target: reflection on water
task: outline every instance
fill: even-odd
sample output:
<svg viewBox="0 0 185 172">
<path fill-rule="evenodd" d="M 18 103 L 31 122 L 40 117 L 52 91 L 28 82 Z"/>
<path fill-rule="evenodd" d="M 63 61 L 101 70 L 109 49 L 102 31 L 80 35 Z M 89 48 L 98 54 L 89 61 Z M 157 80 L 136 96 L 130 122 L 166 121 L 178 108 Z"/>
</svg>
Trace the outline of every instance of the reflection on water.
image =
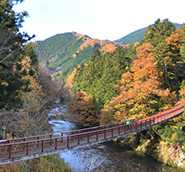
<svg viewBox="0 0 185 172">
<path fill-rule="evenodd" d="M 140 154 L 127 147 L 121 145 L 112 141 L 103 144 L 91 146 L 75 149 L 60 153 L 60 157 L 64 159 L 66 163 L 70 166 L 73 171 L 78 172 L 94 171 L 98 172 L 102 171 L 111 172 L 181 172 L 181 170 L 169 167 L 166 165 L 157 161 L 153 158 L 149 156 L 145 156 L 144 154 Z M 57 108 L 53 109 L 49 115 L 49 117 L 55 117 L 55 119 L 50 119 L 49 123 L 51 124 L 53 131 L 57 133 L 66 131 L 70 131 L 71 129 L 75 129 L 75 124 L 67 121 L 57 119 L 57 116 L 66 113 L 66 107 Z"/>
</svg>

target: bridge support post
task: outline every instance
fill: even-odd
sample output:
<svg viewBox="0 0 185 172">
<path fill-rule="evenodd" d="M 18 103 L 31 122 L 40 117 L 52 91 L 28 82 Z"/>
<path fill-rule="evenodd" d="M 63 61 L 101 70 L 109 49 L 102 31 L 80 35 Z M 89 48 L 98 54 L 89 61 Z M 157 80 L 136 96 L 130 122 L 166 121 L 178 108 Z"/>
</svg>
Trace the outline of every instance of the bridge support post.
<svg viewBox="0 0 185 172">
<path fill-rule="evenodd" d="M 12 149 L 11 151 L 12 146 L 10 144 L 8 147 L 9 154 L 9 158 L 12 158 Z"/>
<path fill-rule="evenodd" d="M 120 127 L 118 127 L 118 135 L 120 135 Z"/>
<path fill-rule="evenodd" d="M 50 145 L 52 145 L 52 138 L 51 140 L 52 136 L 51 134 L 50 137 Z"/>
<path fill-rule="evenodd" d="M 63 141 L 63 133 L 61 133 L 61 144 Z"/>
<path fill-rule="evenodd" d="M 104 140 L 106 137 L 106 130 L 104 130 Z"/>
<path fill-rule="evenodd" d="M 42 147 L 41 151 L 44 152 L 44 141 L 42 139 Z"/>
<path fill-rule="evenodd" d="M 25 148 L 25 143 L 23 145 L 23 151 Z M 23 142 L 25 142 L 25 138 L 24 140 L 23 138 Z"/>
<path fill-rule="evenodd" d="M 6 151 L 9 152 L 9 147 L 8 145 Z M 10 143 L 9 139 L 8 142 L 9 143 Z"/>
<path fill-rule="evenodd" d="M 37 141 L 37 146 L 39 149 L 39 141 Z M 39 140 L 39 136 L 37 139 Z"/>
<path fill-rule="evenodd" d="M 67 146 L 69 149 L 69 136 L 67 136 Z"/>
<path fill-rule="evenodd" d="M 158 117 L 156 117 L 156 123 L 158 123 Z"/>
<path fill-rule="evenodd" d="M 89 144 L 90 137 L 89 139 L 90 136 L 88 132 L 87 141 Z"/>
<path fill-rule="evenodd" d="M 80 136 L 78 134 L 78 145 L 80 145 Z"/>
<path fill-rule="evenodd" d="M 55 140 L 55 150 L 57 150 L 57 137 Z"/>
<path fill-rule="evenodd" d="M 26 155 L 28 155 L 29 151 L 29 146 L 27 142 L 26 147 Z"/>
</svg>

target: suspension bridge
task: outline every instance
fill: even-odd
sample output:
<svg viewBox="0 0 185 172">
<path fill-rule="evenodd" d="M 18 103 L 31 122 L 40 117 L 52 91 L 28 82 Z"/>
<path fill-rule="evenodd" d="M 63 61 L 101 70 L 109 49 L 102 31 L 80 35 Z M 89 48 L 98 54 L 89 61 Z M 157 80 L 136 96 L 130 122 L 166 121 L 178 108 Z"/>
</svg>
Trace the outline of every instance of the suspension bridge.
<svg viewBox="0 0 185 172">
<path fill-rule="evenodd" d="M 113 139 L 122 137 L 145 130 L 154 126 L 165 122 L 183 113 L 184 111 L 185 102 L 177 105 L 173 107 L 162 112 L 157 113 L 149 116 L 145 118 L 133 121 L 128 125 L 124 122 L 95 127 L 82 129 L 78 130 L 73 130 L 69 132 L 53 133 L 45 135 L 40 135 L 28 137 L 12 139 L 8 140 L 1 141 L 0 146 L 0 165 L 17 162 L 31 159 L 49 155 L 56 154 L 60 152 L 85 146 L 92 145 L 108 141 Z"/>
</svg>

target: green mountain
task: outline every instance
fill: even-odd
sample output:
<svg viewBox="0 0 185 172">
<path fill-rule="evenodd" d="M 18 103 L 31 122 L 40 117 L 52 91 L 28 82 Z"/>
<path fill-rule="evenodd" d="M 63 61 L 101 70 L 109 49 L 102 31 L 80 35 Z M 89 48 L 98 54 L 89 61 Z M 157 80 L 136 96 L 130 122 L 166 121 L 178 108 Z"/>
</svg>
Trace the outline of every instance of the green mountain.
<svg viewBox="0 0 185 172">
<path fill-rule="evenodd" d="M 86 35 L 79 34 L 75 32 L 72 32 L 60 34 L 54 36 L 43 41 L 39 41 L 34 43 L 35 49 L 37 54 L 39 58 L 39 60 L 42 65 L 47 67 L 52 73 L 52 77 L 60 81 L 66 81 L 67 78 L 77 66 L 90 60 L 92 54 L 93 54 L 94 50 L 98 48 L 100 51 L 107 52 L 114 52 L 117 47 L 123 47 L 127 44 L 134 44 L 135 42 L 139 42 L 143 39 L 147 29 L 147 27 L 138 30 L 114 42 L 110 41 L 107 40 L 103 41 L 97 39 L 93 39 Z M 178 24 L 175 24 L 176 27 L 180 27 L 182 25 Z"/>
<path fill-rule="evenodd" d="M 140 29 L 129 34 L 123 37 L 122 38 L 115 41 L 116 42 L 127 44 L 133 44 L 137 42 L 139 42 L 143 39 L 145 34 L 147 30 L 147 27 Z"/>
<path fill-rule="evenodd" d="M 69 74 L 71 74 L 74 69 L 80 64 L 85 63 L 90 60 L 91 55 L 93 54 L 94 50 L 98 48 L 100 50 L 106 52 L 113 52 L 119 46 L 123 47 L 124 45 L 119 44 L 119 43 L 108 41 L 109 40 L 103 41 L 91 38 L 86 35 L 79 34 L 75 32 L 70 32 L 72 33 L 68 33 L 60 34 L 56 35 L 43 41 L 39 41 L 34 43 L 35 50 L 39 58 L 40 63 L 48 68 L 53 72 L 52 76 L 58 80 L 62 81 L 66 81 L 67 78 Z"/>
<path fill-rule="evenodd" d="M 133 32 L 117 40 L 114 41 L 117 42 L 121 44 L 133 44 L 137 42 L 139 42 L 143 39 L 145 34 L 147 30 L 147 27 L 140 29 Z M 175 27 L 177 28 L 181 26 L 181 24 L 174 23 Z"/>
</svg>

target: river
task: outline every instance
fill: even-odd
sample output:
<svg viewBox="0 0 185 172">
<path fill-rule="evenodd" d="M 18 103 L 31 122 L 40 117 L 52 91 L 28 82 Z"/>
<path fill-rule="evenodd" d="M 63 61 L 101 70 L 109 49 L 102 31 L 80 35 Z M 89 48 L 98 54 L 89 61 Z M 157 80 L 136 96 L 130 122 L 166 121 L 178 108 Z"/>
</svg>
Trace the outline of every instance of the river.
<svg viewBox="0 0 185 172">
<path fill-rule="evenodd" d="M 75 172 L 87 172 L 91 171 L 96 172 L 182 172 L 175 168 L 170 167 L 158 161 L 150 156 L 133 151 L 131 148 L 123 146 L 118 143 L 111 141 L 105 143 L 93 146 L 89 146 L 72 150 L 66 151 L 59 154 L 71 168 Z M 75 124 L 62 119 L 61 116 L 68 112 L 65 105 L 63 107 L 52 109 L 49 115 L 49 122 L 52 126 L 53 132 L 62 132 L 71 130 L 76 128 Z"/>
</svg>

